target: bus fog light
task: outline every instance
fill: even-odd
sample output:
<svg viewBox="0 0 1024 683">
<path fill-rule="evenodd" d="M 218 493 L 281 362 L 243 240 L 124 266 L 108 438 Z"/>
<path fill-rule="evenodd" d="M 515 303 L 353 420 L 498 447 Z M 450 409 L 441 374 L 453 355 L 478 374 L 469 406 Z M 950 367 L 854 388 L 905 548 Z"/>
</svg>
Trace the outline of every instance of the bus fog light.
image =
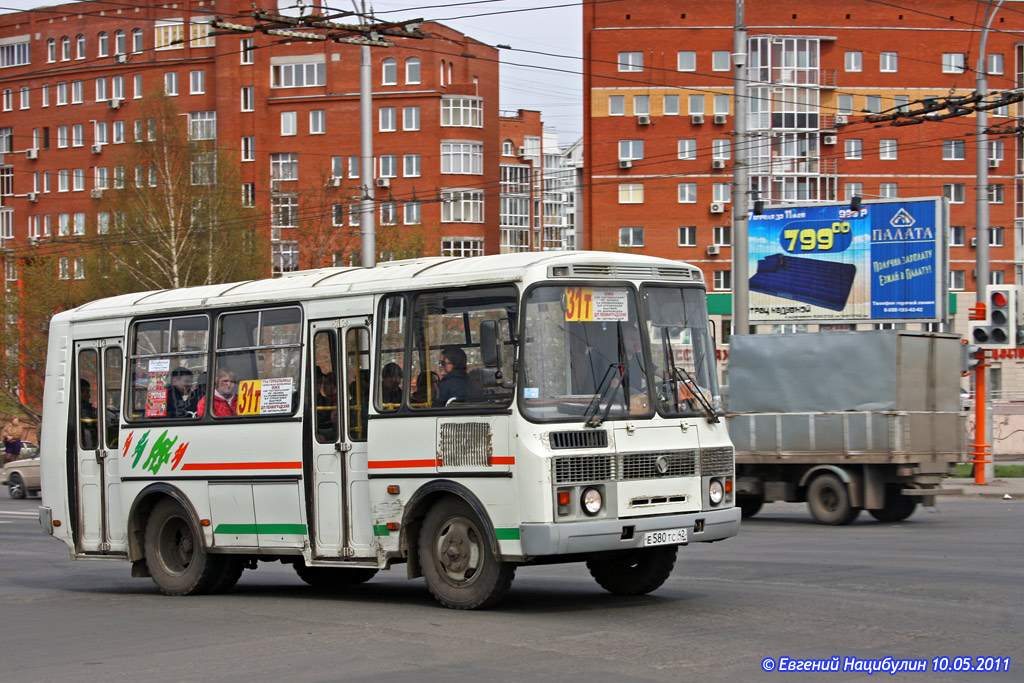
<svg viewBox="0 0 1024 683">
<path fill-rule="evenodd" d="M 712 505 L 717 505 L 722 502 L 724 495 L 724 491 L 723 486 L 720 480 L 715 479 L 710 482 L 708 491 L 709 495 L 709 500 Z"/>
<path fill-rule="evenodd" d="M 603 501 L 600 491 L 595 488 L 588 488 L 583 493 L 581 500 L 581 505 L 583 510 L 587 515 L 594 516 L 601 510 Z"/>
</svg>

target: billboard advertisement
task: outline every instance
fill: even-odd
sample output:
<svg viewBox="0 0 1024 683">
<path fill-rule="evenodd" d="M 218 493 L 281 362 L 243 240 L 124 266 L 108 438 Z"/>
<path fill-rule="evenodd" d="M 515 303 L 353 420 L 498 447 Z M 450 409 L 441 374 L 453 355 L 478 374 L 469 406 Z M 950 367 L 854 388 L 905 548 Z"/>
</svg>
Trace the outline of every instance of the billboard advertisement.
<svg viewBox="0 0 1024 683">
<path fill-rule="evenodd" d="M 762 215 L 749 214 L 749 322 L 753 323 L 905 321 L 939 321 L 945 317 L 946 255 L 945 205 L 940 197 L 923 199 L 866 201 L 856 210 L 849 203 L 797 205 L 766 208 Z"/>
</svg>

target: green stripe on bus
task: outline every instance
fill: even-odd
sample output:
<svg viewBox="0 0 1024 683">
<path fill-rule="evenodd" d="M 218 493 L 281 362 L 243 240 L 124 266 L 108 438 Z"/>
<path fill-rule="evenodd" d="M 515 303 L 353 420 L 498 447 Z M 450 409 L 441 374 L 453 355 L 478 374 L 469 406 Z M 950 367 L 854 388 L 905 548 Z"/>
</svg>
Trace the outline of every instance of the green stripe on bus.
<svg viewBox="0 0 1024 683">
<path fill-rule="evenodd" d="M 496 536 L 498 540 L 520 540 L 520 531 L 518 527 L 514 528 L 496 528 L 495 530 Z"/>
<path fill-rule="evenodd" d="M 220 524 L 214 530 L 213 534 L 272 534 L 295 535 L 304 535 L 308 532 L 305 524 L 289 524 L 285 523 L 275 524 Z"/>
<path fill-rule="evenodd" d="M 388 536 L 390 535 L 386 525 L 374 525 L 373 529 L 375 536 Z"/>
</svg>

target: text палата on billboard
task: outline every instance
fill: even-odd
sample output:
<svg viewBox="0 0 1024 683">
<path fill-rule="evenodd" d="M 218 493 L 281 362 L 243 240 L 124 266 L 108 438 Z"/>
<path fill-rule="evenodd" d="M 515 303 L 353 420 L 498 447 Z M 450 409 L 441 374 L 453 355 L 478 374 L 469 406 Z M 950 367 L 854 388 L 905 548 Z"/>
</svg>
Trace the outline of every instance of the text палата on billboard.
<svg viewBox="0 0 1024 683">
<path fill-rule="evenodd" d="M 767 209 L 762 216 L 749 215 L 749 321 L 753 323 L 809 321 L 937 320 L 943 315 L 940 304 L 945 275 L 944 243 L 940 223 L 942 201 L 937 199 L 870 202 L 853 211 L 848 204 L 815 205 Z"/>
</svg>

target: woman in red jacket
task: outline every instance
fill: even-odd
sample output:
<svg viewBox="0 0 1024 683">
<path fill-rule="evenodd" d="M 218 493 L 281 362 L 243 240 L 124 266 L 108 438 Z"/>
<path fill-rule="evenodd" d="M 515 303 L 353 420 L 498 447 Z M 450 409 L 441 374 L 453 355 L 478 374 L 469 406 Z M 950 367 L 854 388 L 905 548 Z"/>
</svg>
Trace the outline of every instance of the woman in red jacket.
<svg viewBox="0 0 1024 683">
<path fill-rule="evenodd" d="M 221 368 L 217 371 L 214 392 L 213 413 L 215 417 L 222 417 L 233 416 L 237 414 L 237 384 L 235 371 L 227 368 Z M 206 395 L 200 401 L 197 407 L 197 412 L 199 416 L 205 415 Z"/>
</svg>

